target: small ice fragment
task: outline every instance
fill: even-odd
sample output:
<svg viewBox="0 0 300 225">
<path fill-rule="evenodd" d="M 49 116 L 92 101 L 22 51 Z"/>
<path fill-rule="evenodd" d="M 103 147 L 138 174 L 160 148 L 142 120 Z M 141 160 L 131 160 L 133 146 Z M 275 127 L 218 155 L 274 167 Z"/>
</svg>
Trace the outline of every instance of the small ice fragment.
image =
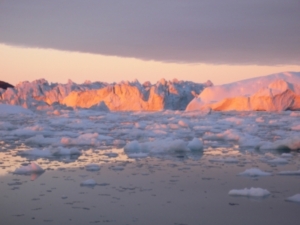
<svg viewBox="0 0 300 225">
<path fill-rule="evenodd" d="M 300 203 L 300 194 L 295 194 L 297 195 L 294 195 L 285 199 L 286 201 Z"/>
<path fill-rule="evenodd" d="M 107 153 L 102 154 L 106 156 L 108 156 L 106 157 L 113 158 L 118 157 L 118 154 L 117 153 L 109 152 Z"/>
<path fill-rule="evenodd" d="M 180 126 L 185 128 L 189 128 L 189 123 L 187 121 L 181 120 L 178 122 L 178 126 L 179 124 Z"/>
<path fill-rule="evenodd" d="M 113 166 L 112 169 L 116 171 L 120 171 L 124 170 L 124 167 L 122 166 Z"/>
<path fill-rule="evenodd" d="M 64 195 L 60 197 L 63 199 L 67 199 L 68 197 Z"/>
<path fill-rule="evenodd" d="M 44 171 L 45 170 L 41 168 L 37 163 L 31 162 L 31 164 L 26 166 L 22 166 L 22 167 L 18 168 L 13 172 L 16 174 L 26 174 L 39 173 L 43 173 Z"/>
<path fill-rule="evenodd" d="M 283 158 L 276 158 L 266 161 L 271 164 L 287 164 L 288 162 L 288 160 Z"/>
<path fill-rule="evenodd" d="M 146 153 L 129 153 L 128 156 L 130 158 L 144 158 L 148 157 L 148 154 Z"/>
<path fill-rule="evenodd" d="M 87 180 L 86 180 L 82 182 L 81 181 L 81 186 L 95 186 L 97 184 L 95 180 L 93 179 L 89 179 Z"/>
<path fill-rule="evenodd" d="M 203 150 L 203 145 L 201 141 L 197 138 L 194 138 L 193 140 L 188 143 L 187 147 L 192 151 L 196 151 Z"/>
<path fill-rule="evenodd" d="M 289 153 L 283 153 L 282 152 L 281 157 L 285 158 L 289 158 L 293 157 L 293 155 Z"/>
<path fill-rule="evenodd" d="M 265 172 L 257 168 L 250 168 L 252 169 L 247 169 L 243 172 L 238 174 L 238 175 L 247 176 L 253 177 L 262 176 L 267 176 L 271 175 L 271 173 Z"/>
<path fill-rule="evenodd" d="M 86 165 L 86 170 L 89 171 L 99 171 L 100 170 L 100 166 L 97 164 L 90 164 Z"/>
<path fill-rule="evenodd" d="M 211 162 L 216 162 L 231 163 L 238 163 L 238 160 L 236 158 L 230 157 L 226 157 L 228 158 L 212 158 L 208 160 Z"/>
<path fill-rule="evenodd" d="M 134 141 L 127 143 L 124 148 L 124 151 L 127 152 L 139 152 L 141 150 L 140 147 L 139 143 L 137 141 Z"/>
<path fill-rule="evenodd" d="M 300 170 L 296 171 L 282 171 L 277 174 L 281 175 L 300 175 Z"/>
<path fill-rule="evenodd" d="M 251 187 L 250 189 L 244 188 L 246 189 L 236 189 L 230 190 L 228 194 L 231 195 L 235 196 L 239 196 L 256 197 L 263 197 L 267 196 L 271 194 L 268 190 L 260 188 L 255 188 Z"/>
</svg>

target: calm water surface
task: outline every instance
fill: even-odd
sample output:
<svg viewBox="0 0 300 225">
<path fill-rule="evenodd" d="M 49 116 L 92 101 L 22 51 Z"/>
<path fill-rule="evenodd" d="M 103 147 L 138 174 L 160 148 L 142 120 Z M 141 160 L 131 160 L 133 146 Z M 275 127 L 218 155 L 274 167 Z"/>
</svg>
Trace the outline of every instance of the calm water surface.
<svg viewBox="0 0 300 225">
<path fill-rule="evenodd" d="M 91 152 L 72 159 L 68 158 L 50 159 L 35 159 L 46 171 L 39 176 L 35 175 L 28 176 L 16 175 L 11 173 L 16 168 L 31 161 L 31 159 L 1 152 L 0 201 L 1 208 L 0 212 L 1 224 L 118 224 L 141 224 L 145 225 L 159 224 L 164 225 L 187 224 L 191 225 L 202 224 L 284 224 L 295 225 L 299 223 L 300 204 L 284 201 L 288 197 L 300 193 L 300 176 L 281 176 L 277 174 L 279 171 L 300 169 L 299 153 L 295 152 L 288 163 L 282 165 L 270 164 L 264 161 L 265 153 L 252 153 L 242 152 L 232 149 L 206 149 L 204 153 L 188 154 L 182 153 L 137 159 L 130 159 L 121 150 L 113 149 L 107 151 L 117 153 L 118 157 L 109 157 L 103 154 L 105 150 Z M 232 189 L 252 188 L 250 187 L 260 187 L 270 191 L 271 195 L 265 198 L 234 197 L 227 194 Z M 241 171 L 258 166 L 262 170 L 272 172 L 272 176 L 254 178 L 237 176 Z M 98 171 L 87 171 L 84 166 L 89 163 L 97 163 L 102 168 Z M 215 157 L 225 159 L 231 156 L 238 160 L 234 163 L 214 162 Z M 92 187 L 80 186 L 81 182 L 88 179 L 94 179 L 98 184 Z M 267 154 L 277 157 L 281 154 L 272 152 Z"/>
</svg>

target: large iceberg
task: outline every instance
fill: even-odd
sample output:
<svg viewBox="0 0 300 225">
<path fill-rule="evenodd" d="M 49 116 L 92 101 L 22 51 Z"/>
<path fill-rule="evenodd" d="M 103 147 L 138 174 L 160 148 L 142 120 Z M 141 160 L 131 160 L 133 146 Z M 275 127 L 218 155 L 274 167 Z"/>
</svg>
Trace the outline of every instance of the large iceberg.
<svg viewBox="0 0 300 225">
<path fill-rule="evenodd" d="M 102 82 L 86 82 L 82 84 L 77 84 L 69 80 L 67 84 L 48 83 L 45 79 L 41 79 L 30 82 L 27 81 L 17 84 L 14 88 L 0 89 L 0 103 L 5 104 L 20 105 L 26 108 L 47 109 L 63 105 L 67 107 L 80 108 L 89 108 L 100 111 L 116 110 L 127 111 L 136 111 L 145 110 L 154 111 L 166 109 L 177 110 L 184 110 L 190 101 L 202 91 L 205 87 L 212 86 L 212 83 L 209 81 L 205 83 L 197 83 L 186 81 L 179 81 L 176 79 L 169 81 L 162 79 L 155 84 L 148 82 L 142 84 L 136 80 L 132 82 L 126 81 L 110 84 Z"/>
<path fill-rule="evenodd" d="M 208 87 L 199 95 L 189 103 L 186 109 L 187 111 L 202 110 L 207 110 L 207 108 L 217 111 L 229 111 L 233 110 L 238 111 L 273 111 L 296 110 L 300 110 L 300 73 L 291 72 L 289 73 L 282 73 L 256 78 L 249 79 L 233 83 L 218 86 Z"/>
</svg>

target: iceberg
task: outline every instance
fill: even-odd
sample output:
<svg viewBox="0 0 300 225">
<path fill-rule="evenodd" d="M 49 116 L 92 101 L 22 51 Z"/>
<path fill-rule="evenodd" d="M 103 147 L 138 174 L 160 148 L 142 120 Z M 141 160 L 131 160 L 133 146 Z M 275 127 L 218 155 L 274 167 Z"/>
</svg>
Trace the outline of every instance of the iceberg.
<svg viewBox="0 0 300 225">
<path fill-rule="evenodd" d="M 300 73 L 286 72 L 262 77 L 254 78 L 223 85 L 208 87 L 189 103 L 186 109 L 187 111 L 198 110 L 203 110 L 210 108 L 215 111 L 273 111 L 296 110 L 300 110 Z"/>
</svg>

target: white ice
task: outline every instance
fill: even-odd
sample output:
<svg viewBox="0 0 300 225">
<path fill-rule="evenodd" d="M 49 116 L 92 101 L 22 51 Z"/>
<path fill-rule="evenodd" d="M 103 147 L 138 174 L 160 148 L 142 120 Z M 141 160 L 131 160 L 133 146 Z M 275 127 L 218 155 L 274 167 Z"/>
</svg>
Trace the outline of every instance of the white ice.
<svg viewBox="0 0 300 225">
<path fill-rule="evenodd" d="M 286 201 L 300 203 L 300 194 L 296 194 L 290 197 L 286 198 Z"/>
<path fill-rule="evenodd" d="M 187 147 L 192 151 L 196 151 L 203 150 L 203 144 L 198 138 L 194 138 L 193 140 L 188 143 Z"/>
<path fill-rule="evenodd" d="M 23 108 L 23 107 L 17 105 L 1 104 L 0 102 L 0 115 L 18 114 L 31 114 L 32 112 L 31 110 Z"/>
<path fill-rule="evenodd" d="M 32 164 L 25 166 L 21 166 L 23 167 L 18 168 L 13 172 L 16 174 L 26 174 L 39 173 L 43 173 L 44 171 L 45 170 L 41 168 L 43 167 L 40 167 L 37 163 L 33 162 L 30 163 Z"/>
<path fill-rule="evenodd" d="M 260 176 L 268 176 L 272 175 L 272 173 L 266 172 L 261 170 L 257 168 L 249 168 L 251 169 L 246 169 L 245 171 L 238 174 L 238 175 L 245 176 L 255 177 Z"/>
<path fill-rule="evenodd" d="M 38 148 L 23 150 L 19 151 L 19 154 L 22 155 L 26 156 L 45 157 L 64 156 L 67 155 L 80 155 L 81 153 L 79 149 L 75 147 L 71 148 L 57 147 L 47 147 L 49 148 L 37 149 Z"/>
<path fill-rule="evenodd" d="M 94 164 L 92 163 L 90 164 L 89 164 L 85 166 L 87 171 L 99 171 L 100 170 L 100 166 L 98 164 Z"/>
<path fill-rule="evenodd" d="M 230 190 L 228 194 L 230 195 L 237 196 L 255 197 L 263 197 L 267 196 L 271 194 L 268 190 L 260 188 L 255 188 L 251 187 L 251 188 L 240 189 L 236 189 Z"/>
<path fill-rule="evenodd" d="M 97 184 L 95 180 L 93 179 L 88 179 L 86 180 L 81 182 L 81 186 L 95 186 Z"/>
<path fill-rule="evenodd" d="M 300 175 L 300 170 L 296 170 L 298 171 L 282 171 L 277 174 L 281 175 Z"/>
</svg>

